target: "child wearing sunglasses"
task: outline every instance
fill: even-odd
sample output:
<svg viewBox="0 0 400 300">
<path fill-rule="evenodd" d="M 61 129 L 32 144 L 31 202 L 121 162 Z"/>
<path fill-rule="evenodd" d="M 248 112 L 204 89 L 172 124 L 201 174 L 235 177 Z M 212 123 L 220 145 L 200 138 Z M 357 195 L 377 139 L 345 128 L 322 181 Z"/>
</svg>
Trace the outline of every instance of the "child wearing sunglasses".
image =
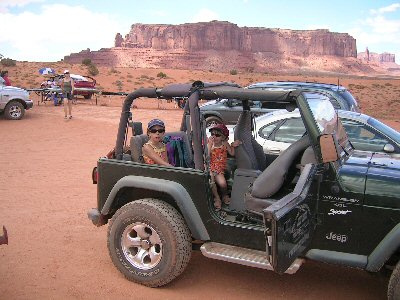
<svg viewBox="0 0 400 300">
<path fill-rule="evenodd" d="M 154 164 L 168 166 L 172 166 L 168 161 L 167 154 L 166 145 L 162 142 L 164 137 L 165 131 L 165 127 L 164 122 L 158 119 L 152 119 L 148 124 L 147 130 L 147 134 L 149 137 L 149 141 L 143 145 L 142 150 L 144 162 L 148 164 Z"/>
<path fill-rule="evenodd" d="M 227 194 L 227 183 L 224 174 L 226 168 L 227 158 L 227 153 L 234 157 L 235 152 L 234 148 L 241 144 L 241 142 L 237 140 L 229 144 L 227 140 L 228 140 L 229 136 L 229 131 L 224 124 L 216 124 L 209 129 L 211 136 L 208 140 L 208 152 L 210 156 L 211 185 L 211 186 L 214 197 L 214 206 L 217 211 L 221 210 L 222 202 L 227 205 L 230 205 L 230 200 Z M 216 184 L 218 185 L 221 195 L 219 195 L 218 190 Z"/>
</svg>

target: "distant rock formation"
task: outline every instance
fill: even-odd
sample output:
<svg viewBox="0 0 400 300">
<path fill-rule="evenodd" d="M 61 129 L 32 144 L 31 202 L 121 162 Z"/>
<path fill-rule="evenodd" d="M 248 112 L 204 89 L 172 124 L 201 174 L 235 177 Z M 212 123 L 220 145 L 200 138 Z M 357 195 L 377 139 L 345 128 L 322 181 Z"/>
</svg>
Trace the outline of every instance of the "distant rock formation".
<svg viewBox="0 0 400 300">
<path fill-rule="evenodd" d="M 140 48 L 149 48 L 157 50 L 185 50 L 190 52 L 211 50 L 220 51 L 226 51 L 235 50 L 241 52 L 271 52 L 277 54 L 295 55 L 299 56 L 318 55 L 331 55 L 343 57 L 356 57 L 357 53 L 356 48 L 356 40 L 346 33 L 333 33 L 323 29 L 317 30 L 291 30 L 264 28 L 244 27 L 239 27 L 235 24 L 227 22 L 216 21 L 208 22 L 193 23 L 178 25 L 158 25 L 136 24 L 132 25 L 130 31 L 121 43 L 120 34 L 117 35 L 116 40 L 115 47 Z"/>
<path fill-rule="evenodd" d="M 124 42 L 124 39 L 123 39 L 121 34 L 119 33 L 117 33 L 115 39 L 115 47 L 121 47 Z"/>
<path fill-rule="evenodd" d="M 377 63 L 395 63 L 395 54 L 387 53 L 388 52 L 381 53 L 381 54 L 368 51 L 364 51 L 366 52 L 359 52 L 357 55 L 358 58 L 364 61 L 367 61 Z M 368 49 L 369 48 L 365 49 L 368 50 Z"/>
<path fill-rule="evenodd" d="M 363 63 L 368 61 L 368 57 L 361 53 L 357 56 L 356 41 L 350 34 L 330 32 L 326 29 L 312 30 L 291 30 L 272 28 L 246 27 L 239 27 L 235 24 L 222 21 L 191 23 L 179 25 L 163 25 L 133 24 L 128 34 L 123 37 L 120 33 L 116 34 L 114 47 L 95 51 L 85 50 L 64 57 L 64 61 L 71 63 L 82 63 L 83 59 L 88 58 L 95 64 L 116 67 L 192 69 L 211 71 L 220 71 L 225 72 L 233 69 L 253 71 L 270 72 L 310 70 L 336 72 L 370 72 L 375 66 Z M 370 52 L 369 60 L 377 60 L 381 62 L 395 62 L 394 54 L 386 53 L 378 54 Z"/>
</svg>

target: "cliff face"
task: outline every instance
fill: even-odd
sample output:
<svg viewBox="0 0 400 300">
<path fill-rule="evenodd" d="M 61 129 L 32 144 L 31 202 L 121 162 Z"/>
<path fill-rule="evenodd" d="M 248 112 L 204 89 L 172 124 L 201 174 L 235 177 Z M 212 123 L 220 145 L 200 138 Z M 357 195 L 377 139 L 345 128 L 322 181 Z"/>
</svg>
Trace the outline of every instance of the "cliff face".
<svg viewBox="0 0 400 300">
<path fill-rule="evenodd" d="M 222 51 L 235 50 L 241 52 L 271 52 L 277 54 L 289 54 L 301 56 L 316 55 L 331 55 L 343 57 L 356 57 L 357 55 L 355 39 L 346 33 L 333 33 L 326 30 L 290 30 L 244 27 L 241 28 L 234 24 L 228 22 L 212 21 L 213 22 L 176 25 L 157 25 L 135 24 L 131 26 L 131 29 L 124 39 L 117 34 L 115 47 L 140 48 L 151 48 L 157 50 L 175 50 L 179 49 L 192 52 L 210 50 Z"/>
<path fill-rule="evenodd" d="M 394 62 L 394 55 L 389 53 L 379 54 L 377 58 L 374 53 L 370 53 L 370 60 L 364 60 L 361 55 L 357 60 L 356 40 L 346 33 L 333 33 L 326 30 L 288 30 L 263 28 L 241 27 L 228 22 L 212 21 L 213 22 L 176 25 L 155 25 L 133 24 L 129 33 L 124 38 L 119 32 L 115 38 L 115 47 L 94 51 L 86 50 L 63 57 L 65 62 L 81 64 L 84 58 L 89 58 L 95 64 L 116 67 L 149 68 L 166 68 L 185 69 L 226 72 L 234 69 L 269 73 L 320 71 L 347 73 L 371 73 L 373 68 L 389 64 L 381 62 L 393 61 L 394 67 L 398 67 Z M 371 59 L 380 61 L 376 66 L 371 64 Z"/>
</svg>

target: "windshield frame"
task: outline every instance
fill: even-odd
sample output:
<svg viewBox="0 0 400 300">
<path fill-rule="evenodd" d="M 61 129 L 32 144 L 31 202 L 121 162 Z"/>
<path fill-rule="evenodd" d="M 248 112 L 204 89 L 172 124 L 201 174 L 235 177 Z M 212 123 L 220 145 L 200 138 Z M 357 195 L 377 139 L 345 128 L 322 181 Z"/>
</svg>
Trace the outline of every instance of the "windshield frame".
<svg viewBox="0 0 400 300">
<path fill-rule="evenodd" d="M 353 148 L 350 142 L 347 134 L 344 127 L 341 122 L 339 117 L 338 112 L 334 107 L 327 96 L 324 94 L 316 92 L 303 92 L 305 99 L 309 109 L 312 116 L 318 132 L 318 136 L 325 134 L 331 134 L 336 136 L 337 143 L 340 147 L 339 152 L 341 157 L 349 153 Z"/>
</svg>

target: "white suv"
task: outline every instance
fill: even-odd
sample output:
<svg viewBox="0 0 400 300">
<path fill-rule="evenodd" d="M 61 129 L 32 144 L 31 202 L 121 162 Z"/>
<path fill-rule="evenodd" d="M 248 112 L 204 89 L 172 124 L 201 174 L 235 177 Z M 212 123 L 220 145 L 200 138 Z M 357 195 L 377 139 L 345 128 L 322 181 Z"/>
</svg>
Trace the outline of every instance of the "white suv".
<svg viewBox="0 0 400 300">
<path fill-rule="evenodd" d="M 33 101 L 29 99 L 29 92 L 23 89 L 15 87 L 9 86 L 5 86 L 0 83 L 0 113 L 4 113 L 4 118 L 12 120 L 18 120 L 22 118 L 25 114 L 25 110 L 29 109 L 33 107 Z"/>
</svg>

